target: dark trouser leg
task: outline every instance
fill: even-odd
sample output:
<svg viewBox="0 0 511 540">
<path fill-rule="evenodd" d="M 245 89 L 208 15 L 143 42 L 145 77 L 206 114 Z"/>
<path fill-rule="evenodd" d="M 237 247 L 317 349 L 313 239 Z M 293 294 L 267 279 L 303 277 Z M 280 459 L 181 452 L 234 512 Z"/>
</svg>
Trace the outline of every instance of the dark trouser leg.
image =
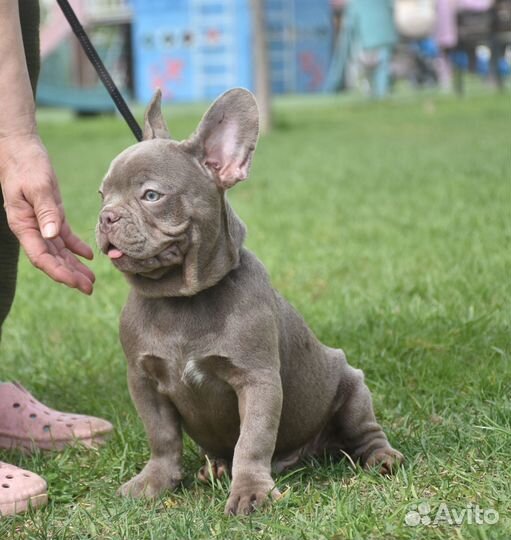
<svg viewBox="0 0 511 540">
<path fill-rule="evenodd" d="M 19 245 L 15 237 L 8 228 L 7 221 L 3 205 L 3 198 L 0 193 L 0 330 L 13 302 L 16 284 L 17 268 L 19 249 Z M 40 66 L 39 45 L 39 4 L 37 0 L 19 0 L 19 8 L 25 55 L 31 83 L 35 95 Z M 13 92 L 17 91 L 13 87 Z"/>
<path fill-rule="evenodd" d="M 18 255 L 19 253 L 19 245 L 17 240 L 8 227 L 5 212 L 3 208 L 3 198 L 0 193 L 0 201 L 1 205 L 0 214 L 0 333 L 4 321 L 11 307 L 14 297 L 16 282 Z"/>
<path fill-rule="evenodd" d="M 25 56 L 33 92 L 35 96 L 40 67 L 39 25 L 40 19 L 39 0 L 19 0 L 19 8 L 21 27 L 25 52 Z"/>
</svg>

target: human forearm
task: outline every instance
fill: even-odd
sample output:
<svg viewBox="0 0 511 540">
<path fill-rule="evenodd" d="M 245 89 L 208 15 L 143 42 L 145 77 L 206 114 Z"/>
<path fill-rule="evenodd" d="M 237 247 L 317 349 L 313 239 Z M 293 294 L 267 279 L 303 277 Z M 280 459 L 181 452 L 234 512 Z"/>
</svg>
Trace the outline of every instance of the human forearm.
<svg viewBox="0 0 511 540">
<path fill-rule="evenodd" d="M 18 4 L 17 0 L 0 0 L 0 146 L 3 139 L 7 137 L 23 136 L 36 133 L 35 106 L 25 59 L 19 16 Z"/>
<path fill-rule="evenodd" d="M 39 62 L 37 47 L 39 14 L 37 0 L 10 0 L 0 0 L 0 184 L 8 225 L 19 241 L 31 262 L 53 279 L 88 294 L 92 292 L 94 274 L 79 261 L 75 255 L 92 258 L 92 250 L 72 233 L 65 217 L 56 176 L 46 150 L 37 134 L 33 93 L 36 87 Z"/>
</svg>

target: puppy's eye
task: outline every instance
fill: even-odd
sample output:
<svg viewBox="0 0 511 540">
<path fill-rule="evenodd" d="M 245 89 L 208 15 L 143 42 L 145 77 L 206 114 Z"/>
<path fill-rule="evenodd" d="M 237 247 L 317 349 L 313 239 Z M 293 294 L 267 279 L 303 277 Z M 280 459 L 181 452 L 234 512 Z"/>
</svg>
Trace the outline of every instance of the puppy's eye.
<svg viewBox="0 0 511 540">
<path fill-rule="evenodd" d="M 142 199 L 149 202 L 154 202 L 158 201 L 161 197 L 161 194 L 153 190 L 148 190 L 143 194 Z"/>
</svg>

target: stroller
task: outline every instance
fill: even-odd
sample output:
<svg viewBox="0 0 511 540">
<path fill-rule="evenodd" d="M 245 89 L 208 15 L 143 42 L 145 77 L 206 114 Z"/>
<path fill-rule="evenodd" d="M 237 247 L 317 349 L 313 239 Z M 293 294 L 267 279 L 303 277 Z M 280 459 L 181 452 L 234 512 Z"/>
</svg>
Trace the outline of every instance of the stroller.
<svg viewBox="0 0 511 540">
<path fill-rule="evenodd" d="M 400 36 L 400 42 L 397 48 L 393 68 L 394 78 L 407 78 L 414 87 L 435 86 L 437 82 L 437 74 L 434 63 L 439 51 L 436 43 L 432 36 L 436 20 L 435 0 L 395 0 L 395 18 L 396 26 Z"/>
<path fill-rule="evenodd" d="M 437 44 L 434 39 L 430 37 L 418 40 L 402 38 L 396 49 L 392 67 L 392 72 L 393 80 L 405 79 L 409 81 L 413 87 L 417 88 L 432 87 L 437 85 L 438 81 L 437 72 L 435 68 L 435 60 L 439 53 Z"/>
</svg>

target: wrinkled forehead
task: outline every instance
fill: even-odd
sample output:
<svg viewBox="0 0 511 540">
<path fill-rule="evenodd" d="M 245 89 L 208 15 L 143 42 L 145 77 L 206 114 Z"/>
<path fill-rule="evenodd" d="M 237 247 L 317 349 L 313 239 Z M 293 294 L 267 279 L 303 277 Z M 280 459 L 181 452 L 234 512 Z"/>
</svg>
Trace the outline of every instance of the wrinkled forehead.
<svg viewBox="0 0 511 540">
<path fill-rule="evenodd" d="M 149 180 L 164 181 L 178 184 L 190 176 L 194 170 L 193 160 L 180 149 L 178 143 L 168 140 L 154 139 L 135 144 L 122 152 L 113 160 L 101 184 L 101 190 L 105 192 L 111 190 L 126 189 L 126 187 L 139 184 Z"/>
</svg>

